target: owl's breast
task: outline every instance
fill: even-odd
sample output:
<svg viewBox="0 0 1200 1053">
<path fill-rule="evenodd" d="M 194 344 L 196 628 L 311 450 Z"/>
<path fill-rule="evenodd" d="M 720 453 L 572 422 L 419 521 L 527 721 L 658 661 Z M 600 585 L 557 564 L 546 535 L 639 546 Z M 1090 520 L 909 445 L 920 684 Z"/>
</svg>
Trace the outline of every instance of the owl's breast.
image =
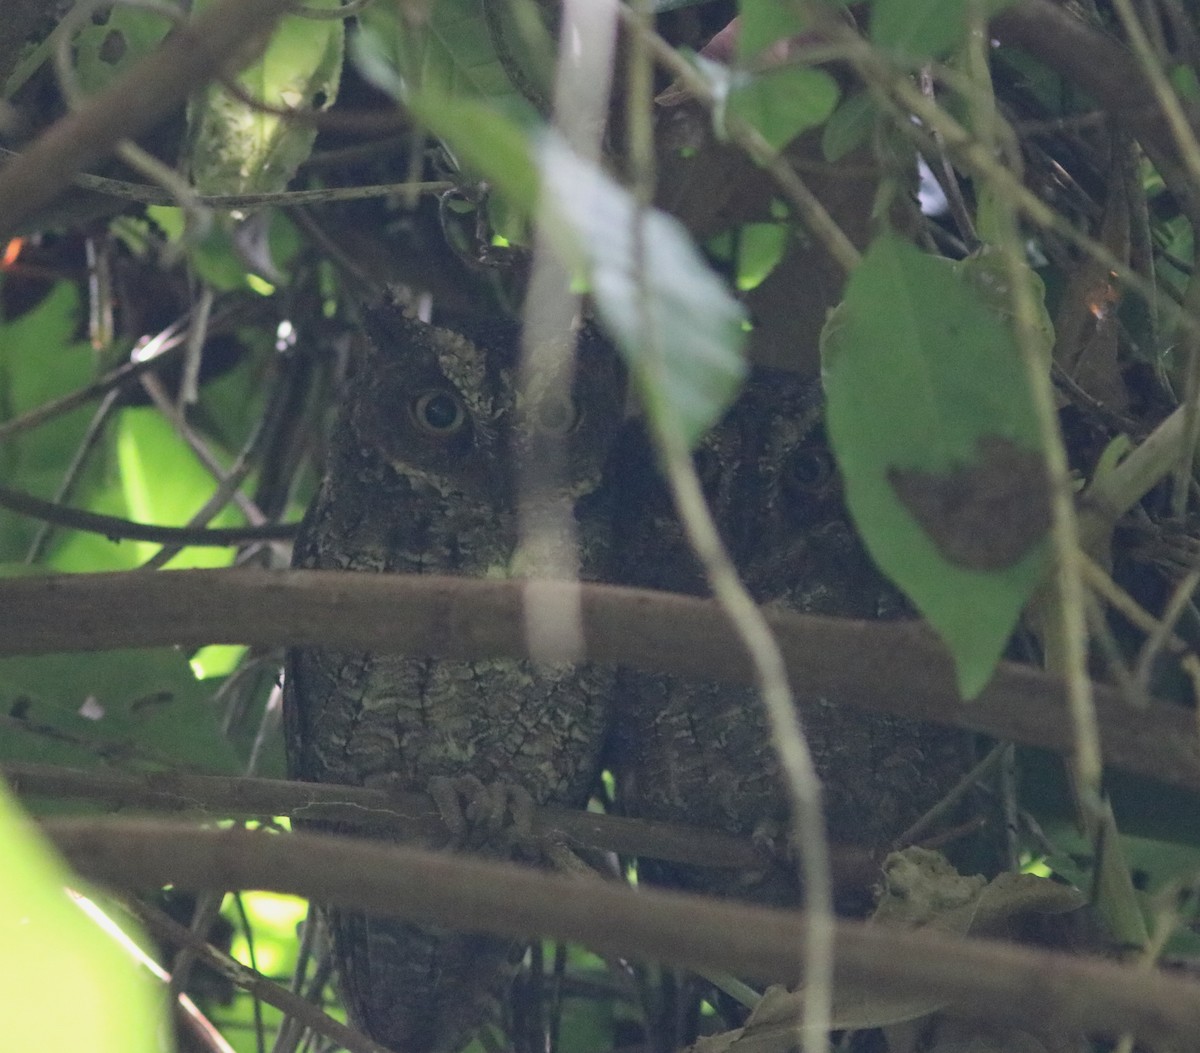
<svg viewBox="0 0 1200 1053">
<path fill-rule="evenodd" d="M 423 791 L 434 776 L 451 778 L 469 772 L 486 782 L 503 782 L 521 786 L 539 803 L 584 804 L 598 771 L 600 746 L 606 730 L 612 672 L 587 665 L 547 671 L 524 661 L 501 659 L 468 662 L 387 655 L 358 655 L 321 651 L 296 651 L 289 666 L 293 695 L 303 694 L 306 703 L 293 752 L 299 778 L 364 785 L 395 785 Z"/>
<path fill-rule="evenodd" d="M 364 492 L 361 487 L 348 488 L 327 483 L 309 509 L 294 547 L 293 567 L 374 572 L 455 574 L 474 577 L 491 576 L 497 567 L 508 567 L 517 544 L 516 514 L 508 510 L 431 499 L 431 495 L 411 486 L 392 486 L 384 493 Z"/>
</svg>

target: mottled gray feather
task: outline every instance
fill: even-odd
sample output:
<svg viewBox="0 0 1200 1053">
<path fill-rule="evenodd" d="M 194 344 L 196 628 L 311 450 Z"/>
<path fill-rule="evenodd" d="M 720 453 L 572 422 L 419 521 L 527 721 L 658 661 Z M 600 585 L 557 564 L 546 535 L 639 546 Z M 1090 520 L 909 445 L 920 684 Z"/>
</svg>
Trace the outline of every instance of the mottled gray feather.
<svg viewBox="0 0 1200 1053">
<path fill-rule="evenodd" d="M 873 565 L 850 524 L 823 431 L 819 385 L 783 372 L 757 371 L 741 396 L 696 452 L 696 464 L 721 534 L 755 601 L 802 612 L 865 619 L 895 617 L 907 613 L 903 599 Z M 651 819 L 693 823 L 743 834 L 787 828 L 789 806 L 763 705 L 755 690 L 623 669 L 619 674 L 612 765 L 616 772 L 619 802 L 625 813 Z M 839 706 L 836 699 L 816 697 L 794 683 L 807 738 L 824 784 L 825 811 L 831 840 L 881 849 L 941 798 L 970 765 L 968 741 L 961 732 Z M 690 552 L 644 437 L 634 430 L 622 441 L 614 537 L 614 579 L 625 584 L 705 595 L 703 573 Z M 738 875 L 646 860 L 638 873 L 649 882 L 779 904 L 795 903 L 798 894 L 789 869 L 770 874 Z"/>
<path fill-rule="evenodd" d="M 604 344 L 584 335 L 573 396 L 579 420 L 564 434 L 538 434 L 538 419 L 563 423 L 560 410 L 519 413 L 515 377 L 516 332 L 510 325 L 469 336 L 413 321 L 396 308 L 380 307 L 366 311 L 371 347 L 349 382 L 331 441 L 327 475 L 307 514 L 295 547 L 294 566 L 355 571 L 505 576 L 518 549 L 514 458 L 543 442 L 563 442 L 567 475 L 557 496 L 575 498 L 583 577 L 594 576 L 607 557 L 609 512 L 601 487 L 602 472 L 620 423 L 623 395 L 613 356 Z M 593 785 L 609 720 L 612 673 L 588 666 L 550 668 L 514 660 L 457 661 L 304 648 L 288 652 L 284 708 L 290 775 L 316 781 L 426 791 L 432 778 L 468 776 L 520 786 L 538 803 L 583 806 Z M 345 1002 L 354 1022 L 378 1041 L 406 1053 L 455 1051 L 496 1014 L 523 948 L 510 941 L 332 910 L 327 913 Z"/>
</svg>

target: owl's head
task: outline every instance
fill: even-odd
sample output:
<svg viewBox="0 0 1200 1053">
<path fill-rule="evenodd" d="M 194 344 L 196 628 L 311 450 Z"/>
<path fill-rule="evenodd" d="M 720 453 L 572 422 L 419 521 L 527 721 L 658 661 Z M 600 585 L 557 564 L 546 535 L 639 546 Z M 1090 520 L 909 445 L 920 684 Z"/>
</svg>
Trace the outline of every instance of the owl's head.
<svg viewBox="0 0 1200 1053">
<path fill-rule="evenodd" d="M 782 600 L 796 609 L 838 615 L 875 616 L 883 592 L 889 592 L 858 539 L 845 508 L 841 483 L 825 434 L 820 383 L 778 370 L 756 369 L 735 403 L 695 449 L 694 460 L 711 512 L 740 574 L 760 602 Z M 644 586 L 706 593 L 703 573 L 688 547 L 644 433 L 633 427 L 623 440 L 619 461 L 622 483 L 618 497 L 616 551 L 637 566 L 626 578 Z"/>
<path fill-rule="evenodd" d="M 749 587 L 761 601 L 781 601 L 793 609 L 833 615 L 872 618 L 902 609 L 902 600 L 877 569 L 862 544 L 846 508 L 842 483 L 825 431 L 821 383 L 784 372 L 763 369 L 756 371 L 740 397 L 697 456 L 704 476 L 706 455 L 725 467 L 712 474 L 705 486 L 710 490 L 725 489 L 714 505 L 723 534 Z"/>
<path fill-rule="evenodd" d="M 505 319 L 453 330 L 423 323 L 392 306 L 379 306 L 364 311 L 371 346 L 352 383 L 349 401 L 350 428 L 362 453 L 383 463 L 408 485 L 446 495 L 461 495 L 492 506 L 510 506 L 515 500 L 520 460 L 550 448 L 558 450 L 559 484 L 574 498 L 596 490 L 621 422 L 624 401 L 622 377 L 614 351 L 589 329 L 579 338 L 575 377 L 568 391 L 535 375 L 522 389 L 518 384 L 519 328 Z"/>
</svg>

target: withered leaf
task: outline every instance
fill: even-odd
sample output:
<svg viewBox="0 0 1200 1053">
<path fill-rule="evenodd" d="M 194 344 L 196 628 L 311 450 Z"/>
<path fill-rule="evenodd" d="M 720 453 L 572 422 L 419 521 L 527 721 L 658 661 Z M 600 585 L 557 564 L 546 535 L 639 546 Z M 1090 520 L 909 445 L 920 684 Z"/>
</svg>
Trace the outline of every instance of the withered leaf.
<svg viewBox="0 0 1200 1053">
<path fill-rule="evenodd" d="M 985 435 L 976 442 L 977 461 L 942 472 L 893 467 L 888 468 L 888 480 L 901 503 L 918 522 L 944 558 L 956 566 L 979 571 L 1003 570 L 1020 561 L 1048 530 L 1051 519 L 1050 502 L 1042 455 L 1001 436 Z"/>
</svg>

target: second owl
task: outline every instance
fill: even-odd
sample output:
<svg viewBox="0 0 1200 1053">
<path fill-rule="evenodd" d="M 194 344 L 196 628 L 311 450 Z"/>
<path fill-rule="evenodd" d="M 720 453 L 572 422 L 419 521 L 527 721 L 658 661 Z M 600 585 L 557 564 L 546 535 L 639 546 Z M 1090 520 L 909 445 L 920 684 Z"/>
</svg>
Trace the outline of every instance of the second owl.
<svg viewBox="0 0 1200 1053">
<path fill-rule="evenodd" d="M 903 599 L 874 566 L 857 537 L 844 508 L 839 481 L 824 436 L 820 384 L 788 373 L 759 369 L 725 417 L 700 444 L 694 459 L 718 528 L 743 581 L 757 602 L 800 612 L 863 619 L 897 617 L 907 612 Z M 743 834 L 786 829 L 789 807 L 765 709 L 754 689 L 622 669 L 618 680 L 612 761 L 622 811 L 641 818 L 689 823 Z M 877 851 L 884 848 L 951 788 L 970 765 L 969 742 L 964 732 L 848 708 L 792 685 L 823 788 L 829 838 Z M 643 433 L 632 429 L 622 443 L 614 538 L 614 578 L 624 584 L 694 594 L 707 594 L 705 578 L 688 545 Z M 790 866 L 769 878 L 647 861 L 638 870 L 652 882 L 782 905 L 798 900 Z M 864 906 L 842 899 L 847 910 Z"/>
</svg>

